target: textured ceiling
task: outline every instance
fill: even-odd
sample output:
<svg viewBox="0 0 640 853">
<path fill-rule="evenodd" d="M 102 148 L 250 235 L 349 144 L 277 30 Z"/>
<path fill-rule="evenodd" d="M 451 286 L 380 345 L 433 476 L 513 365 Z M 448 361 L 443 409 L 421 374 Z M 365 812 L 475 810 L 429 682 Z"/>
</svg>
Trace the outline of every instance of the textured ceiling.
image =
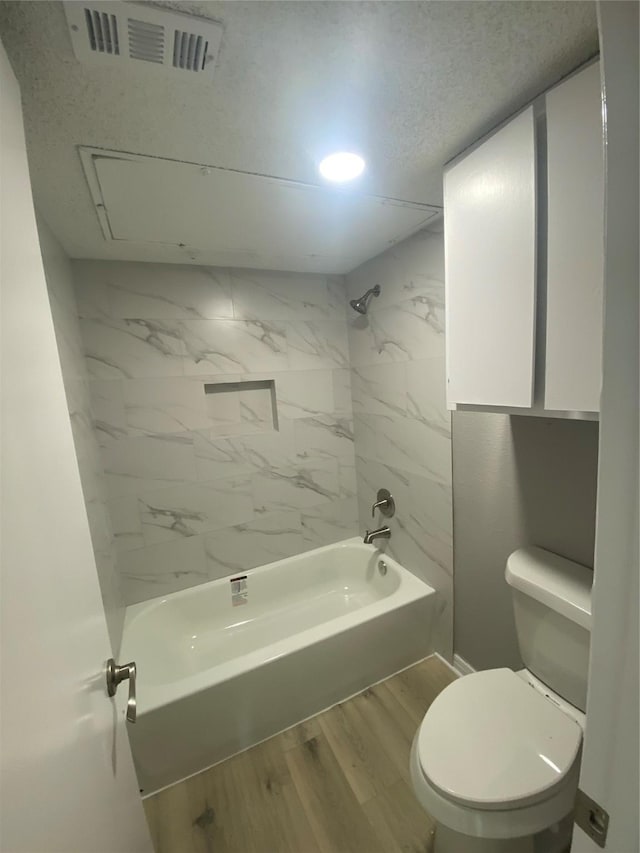
<svg viewBox="0 0 640 853">
<path fill-rule="evenodd" d="M 126 246 L 105 243 L 87 190 L 76 145 L 96 146 L 220 166 L 317 183 L 316 161 L 333 149 L 362 151 L 369 167 L 360 185 L 365 192 L 440 205 L 442 165 L 468 144 L 598 51 L 594 2 L 342 2 L 284 2 L 232 0 L 228 2 L 170 2 L 153 4 L 218 19 L 225 27 L 215 77 L 211 82 L 162 72 L 150 67 L 114 69 L 80 65 L 73 55 L 60 2 L 0 2 L 0 32 L 22 88 L 33 185 L 37 205 L 72 257 L 128 258 Z M 156 249 L 152 259 L 163 260 L 162 249 Z"/>
</svg>

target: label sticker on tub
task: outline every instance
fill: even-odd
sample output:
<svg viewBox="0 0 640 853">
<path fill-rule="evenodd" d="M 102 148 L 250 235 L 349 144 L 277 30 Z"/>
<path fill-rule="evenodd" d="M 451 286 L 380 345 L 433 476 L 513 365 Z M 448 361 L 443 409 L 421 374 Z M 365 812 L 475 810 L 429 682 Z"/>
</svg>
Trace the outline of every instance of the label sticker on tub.
<svg viewBox="0 0 640 853">
<path fill-rule="evenodd" d="M 231 589 L 231 600 L 232 606 L 245 605 L 248 601 L 247 575 L 230 579 Z"/>
</svg>

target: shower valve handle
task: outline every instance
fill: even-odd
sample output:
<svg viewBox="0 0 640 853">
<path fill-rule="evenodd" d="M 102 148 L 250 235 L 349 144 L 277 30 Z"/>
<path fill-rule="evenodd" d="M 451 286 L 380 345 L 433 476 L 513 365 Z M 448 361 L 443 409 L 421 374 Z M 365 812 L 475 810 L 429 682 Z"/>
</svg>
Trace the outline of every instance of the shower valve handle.
<svg viewBox="0 0 640 853">
<path fill-rule="evenodd" d="M 106 672 L 107 691 L 109 696 L 114 696 L 120 683 L 125 680 L 129 680 L 129 693 L 127 702 L 126 717 L 127 721 L 135 724 L 137 713 L 136 688 L 136 680 L 137 670 L 135 661 L 121 666 L 118 666 L 112 657 L 107 661 Z"/>
<path fill-rule="evenodd" d="M 372 519 L 375 515 L 376 508 L 380 510 L 383 516 L 390 518 L 395 514 L 395 504 L 392 494 L 386 489 L 382 488 L 377 492 L 376 501 L 372 506 Z"/>
</svg>

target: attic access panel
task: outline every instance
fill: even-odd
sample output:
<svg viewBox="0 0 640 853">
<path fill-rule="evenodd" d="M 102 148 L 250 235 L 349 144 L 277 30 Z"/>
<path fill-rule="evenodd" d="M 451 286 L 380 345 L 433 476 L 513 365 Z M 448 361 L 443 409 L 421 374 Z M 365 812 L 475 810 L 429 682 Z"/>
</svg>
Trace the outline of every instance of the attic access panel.
<svg viewBox="0 0 640 853">
<path fill-rule="evenodd" d="M 145 247 L 147 256 L 153 245 L 182 249 L 181 259 L 189 258 L 206 264 L 309 272 L 344 273 L 418 230 L 441 211 L 432 206 L 365 195 L 221 168 L 96 149 L 79 149 L 105 239 Z"/>
</svg>

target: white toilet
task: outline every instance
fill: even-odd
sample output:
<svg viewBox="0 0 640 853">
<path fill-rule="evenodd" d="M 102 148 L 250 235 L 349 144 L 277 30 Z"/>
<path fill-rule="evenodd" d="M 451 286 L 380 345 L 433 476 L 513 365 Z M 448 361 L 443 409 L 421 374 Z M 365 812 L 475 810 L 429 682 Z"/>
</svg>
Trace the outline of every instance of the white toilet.
<svg viewBox="0 0 640 853">
<path fill-rule="evenodd" d="M 436 822 L 434 853 L 563 853 L 570 845 L 574 802 L 578 784 L 586 699 L 590 633 L 592 570 L 546 551 L 534 547 L 516 551 L 507 560 L 506 579 L 511 587 L 520 650 L 526 669 L 516 672 L 506 668 L 483 671 L 460 678 L 445 689 L 431 705 L 415 737 L 411 754 L 411 776 L 416 797 Z"/>
</svg>

